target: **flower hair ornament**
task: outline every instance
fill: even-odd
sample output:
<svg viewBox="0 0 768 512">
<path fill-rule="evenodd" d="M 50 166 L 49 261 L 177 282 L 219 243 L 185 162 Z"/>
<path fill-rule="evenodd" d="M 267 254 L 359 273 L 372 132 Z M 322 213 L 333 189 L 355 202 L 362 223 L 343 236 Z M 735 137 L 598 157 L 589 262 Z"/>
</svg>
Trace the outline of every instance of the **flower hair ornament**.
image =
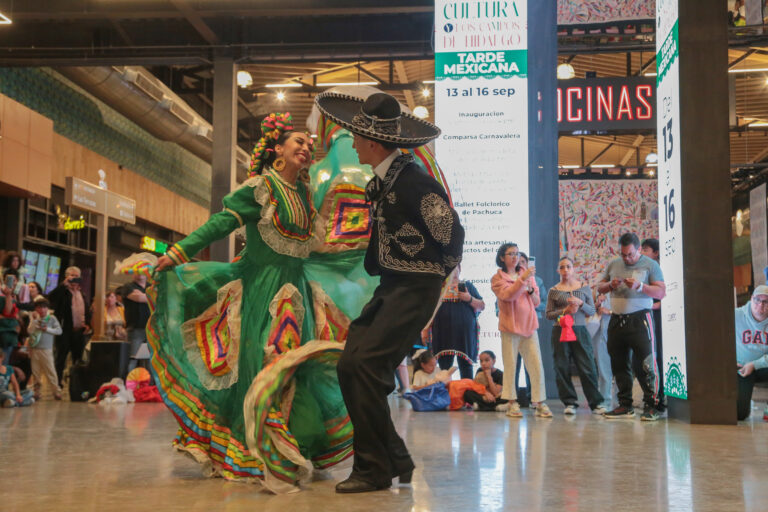
<svg viewBox="0 0 768 512">
<path fill-rule="evenodd" d="M 274 151 L 273 146 L 283 133 L 294 130 L 292 117 L 290 113 L 270 113 L 261 123 L 261 128 L 262 136 L 256 144 L 252 152 L 249 173 L 249 178 L 258 175 L 268 157 L 269 153 Z"/>
</svg>

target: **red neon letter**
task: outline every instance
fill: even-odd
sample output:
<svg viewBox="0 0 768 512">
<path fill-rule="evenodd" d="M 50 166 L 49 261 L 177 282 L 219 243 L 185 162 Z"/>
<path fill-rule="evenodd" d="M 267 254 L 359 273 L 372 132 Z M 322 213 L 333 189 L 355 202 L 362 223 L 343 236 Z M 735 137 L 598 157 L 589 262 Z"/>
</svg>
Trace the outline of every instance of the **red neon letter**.
<svg viewBox="0 0 768 512">
<path fill-rule="evenodd" d="M 640 106 L 636 110 L 636 118 L 639 120 L 647 120 L 651 119 L 653 113 L 651 104 L 646 100 L 652 98 L 652 89 L 650 85 L 637 85 L 636 95 L 638 100 L 645 108 L 645 112 Z"/>
<path fill-rule="evenodd" d="M 573 101 L 572 99 L 573 93 L 577 93 L 577 99 L 582 99 L 583 94 L 581 88 L 575 87 L 571 87 L 566 90 L 567 100 L 567 118 L 569 122 L 578 122 L 582 121 L 582 109 L 577 109 L 577 116 L 573 116 Z"/>
<path fill-rule="evenodd" d="M 605 93 L 601 87 L 597 87 L 597 117 L 598 121 L 603 121 L 603 111 L 604 109 L 608 120 L 613 120 L 613 87 L 607 87 L 608 94 L 607 99 Z"/>
<path fill-rule="evenodd" d="M 633 119 L 631 106 L 629 97 L 628 88 L 625 84 L 621 89 L 619 105 L 617 112 L 616 121 L 621 120 L 622 114 L 626 114 L 629 120 Z"/>
<path fill-rule="evenodd" d="M 563 116 L 562 93 L 562 89 L 558 87 L 557 92 L 557 121 L 558 123 L 562 122 Z"/>
<path fill-rule="evenodd" d="M 587 117 L 587 121 L 591 122 L 593 121 L 592 102 L 592 87 L 587 87 L 586 104 Z"/>
</svg>

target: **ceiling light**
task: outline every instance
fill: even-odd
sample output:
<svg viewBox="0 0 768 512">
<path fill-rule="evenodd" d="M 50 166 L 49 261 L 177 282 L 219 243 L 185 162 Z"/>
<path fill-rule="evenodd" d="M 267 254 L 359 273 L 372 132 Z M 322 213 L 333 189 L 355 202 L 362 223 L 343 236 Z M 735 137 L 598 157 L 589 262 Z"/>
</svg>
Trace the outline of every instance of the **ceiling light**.
<svg viewBox="0 0 768 512">
<path fill-rule="evenodd" d="M 240 88 L 245 88 L 249 87 L 253 84 L 253 80 L 251 75 L 249 72 L 241 70 L 237 72 L 237 83 Z"/>
<path fill-rule="evenodd" d="M 557 78 L 561 80 L 573 79 L 575 75 L 575 71 L 572 65 L 568 63 L 563 63 L 557 66 Z"/>
<path fill-rule="evenodd" d="M 7 16 L 1 12 L 0 13 L 0 25 L 7 25 L 12 24 L 12 20 Z"/>
<path fill-rule="evenodd" d="M 592 164 L 591 167 L 596 168 L 612 168 L 617 167 L 613 164 Z"/>
<path fill-rule="evenodd" d="M 648 153 L 645 159 L 645 162 L 649 164 L 652 163 L 657 163 L 658 161 L 658 156 L 655 152 L 652 152 Z"/>
<path fill-rule="evenodd" d="M 759 122 L 753 122 L 748 125 L 750 127 L 768 127 L 768 122 L 761 121 Z"/>
<path fill-rule="evenodd" d="M 418 106 L 414 108 L 413 113 L 414 116 L 421 119 L 425 119 L 429 117 L 429 113 L 427 108 L 423 106 Z"/>
<path fill-rule="evenodd" d="M 648 173 L 650 177 L 653 177 L 655 175 L 655 171 L 651 169 Z"/>
<path fill-rule="evenodd" d="M 283 101 L 284 101 L 286 97 L 284 92 L 283 91 L 279 91 L 276 95 L 277 100 L 282 102 Z"/>
<path fill-rule="evenodd" d="M 626 170 L 626 176 L 628 176 L 628 177 L 632 175 L 630 174 L 632 174 L 630 170 Z"/>
<path fill-rule="evenodd" d="M 648 72 L 644 73 L 644 76 L 649 77 L 653 77 L 657 76 L 657 73 L 655 72 Z"/>
<path fill-rule="evenodd" d="M 319 83 L 315 84 L 320 87 L 344 86 L 360 86 L 364 85 L 373 86 L 380 84 L 375 81 L 370 82 L 329 82 Z"/>
<path fill-rule="evenodd" d="M 282 83 L 266 84 L 265 87 L 268 88 L 296 88 L 301 87 L 304 85 L 303 84 L 295 82 L 291 82 L 287 83 Z"/>
<path fill-rule="evenodd" d="M 428 98 L 431 94 L 431 93 L 430 89 L 425 87 L 425 88 L 422 89 L 422 96 L 426 98 Z"/>
<path fill-rule="evenodd" d="M 422 83 L 425 84 L 434 84 L 435 82 L 435 80 L 423 80 Z"/>
<path fill-rule="evenodd" d="M 740 73 L 759 72 L 764 72 L 768 71 L 768 68 L 741 68 L 739 69 L 729 69 L 728 72 L 731 73 Z"/>
<path fill-rule="evenodd" d="M 575 169 L 581 167 L 578 165 L 560 165 L 559 167 L 563 169 Z"/>
</svg>

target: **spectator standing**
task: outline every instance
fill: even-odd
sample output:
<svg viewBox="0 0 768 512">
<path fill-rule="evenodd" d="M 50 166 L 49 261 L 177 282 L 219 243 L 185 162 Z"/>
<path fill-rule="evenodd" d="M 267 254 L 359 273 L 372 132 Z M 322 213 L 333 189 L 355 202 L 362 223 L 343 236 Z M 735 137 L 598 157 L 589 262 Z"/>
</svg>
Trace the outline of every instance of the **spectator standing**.
<svg viewBox="0 0 768 512">
<path fill-rule="evenodd" d="M 755 383 L 768 381 L 768 316 L 768 285 L 759 285 L 755 289 L 749 302 L 735 311 L 736 354 L 737 358 L 738 380 L 737 417 L 740 421 L 747 418 L 750 414 L 753 388 Z"/>
<path fill-rule="evenodd" d="M 132 371 L 137 365 L 138 361 L 134 357 L 143 343 L 147 343 L 146 332 L 146 325 L 150 316 L 150 312 L 147 300 L 146 292 L 147 276 L 141 273 L 134 273 L 132 282 L 125 285 L 122 292 L 124 297 L 125 318 L 127 330 L 127 337 L 130 344 L 130 353 L 131 359 L 129 365 L 128 372 Z"/>
<path fill-rule="evenodd" d="M 49 294 L 49 301 L 62 328 L 62 334 L 56 338 L 54 343 L 55 349 L 55 365 L 58 380 L 61 384 L 67 357 L 71 352 L 72 363 L 76 363 L 81 361 L 85 343 L 85 336 L 89 329 L 88 325 L 90 320 L 90 309 L 87 298 L 83 295 L 80 287 L 81 279 L 81 270 L 75 266 L 65 269 L 65 279 Z"/>
<path fill-rule="evenodd" d="M 514 385 L 517 388 L 518 402 L 522 407 L 529 407 L 531 399 L 531 383 L 529 375 L 522 360 L 522 356 L 518 353 L 516 371 Z M 538 276 L 534 274 L 534 278 L 539 291 L 539 303 L 535 309 L 537 318 L 540 322 L 546 310 L 546 301 L 547 291 L 542 279 Z M 520 251 L 516 272 L 520 273 L 526 271 L 529 266 L 529 258 L 526 253 Z M 520 374 L 522 371 L 525 375 L 525 387 L 520 387 Z M 498 304 L 497 306 L 497 317 L 498 315 Z"/>
<path fill-rule="evenodd" d="M 612 371 L 617 384 L 619 406 L 604 415 L 609 419 L 635 416 L 632 400 L 633 370 L 643 390 L 645 407 L 641 419 L 645 421 L 656 421 L 659 417 L 658 408 L 659 384 L 655 353 L 655 338 L 651 310 L 654 298 L 661 299 L 665 296 L 665 285 L 660 267 L 656 262 L 641 254 L 639 238 L 633 233 L 626 233 L 620 237 L 620 257 L 608 262 L 598 289 L 599 293 L 611 293 L 612 313 L 608 328 L 608 351 L 610 355 Z"/>
<path fill-rule="evenodd" d="M 611 409 L 611 402 L 613 383 L 613 376 L 611 368 L 611 360 L 607 348 L 607 332 L 608 326 L 612 312 L 610 308 L 610 300 L 609 295 L 603 294 L 597 294 L 595 301 L 597 326 L 595 331 L 592 336 L 592 341 L 594 353 L 594 357 L 597 364 L 598 378 L 598 389 L 603 397 L 603 406 L 607 409 Z"/>
<path fill-rule="evenodd" d="M 519 260 L 519 251 L 517 245 L 512 243 L 504 243 L 498 249 L 496 260 L 499 269 L 491 280 L 492 289 L 498 300 L 499 310 L 499 326 L 502 342 L 502 356 L 505 368 L 509 369 L 509 375 L 516 375 L 517 357 L 519 352 L 531 378 L 532 386 L 532 403 L 536 403 L 535 416 L 550 418 L 552 414 L 545 402 L 546 396 L 543 367 L 537 333 L 538 323 L 535 308 L 540 302 L 537 286 L 534 279 L 535 269 L 530 268 L 518 274 L 515 270 Z M 522 413 L 518 402 L 515 383 L 508 379 L 504 379 L 501 398 L 509 400 L 507 415 L 511 417 L 521 417 Z"/>
<path fill-rule="evenodd" d="M 104 315 L 103 316 L 106 328 L 105 335 L 108 339 L 115 340 L 126 340 L 127 338 L 125 314 L 123 305 L 118 302 L 116 293 L 111 291 L 106 294 L 105 300 Z"/>
<path fill-rule="evenodd" d="M 28 289 L 23 276 L 22 277 L 23 265 L 23 261 L 20 255 L 16 252 L 11 251 L 7 253 L 3 259 L 3 264 L 2 269 L 3 273 L 7 270 L 14 270 L 16 278 L 16 283 L 13 290 L 15 296 L 18 303 L 25 303 L 30 301 Z"/>
<path fill-rule="evenodd" d="M 577 394 L 572 381 L 570 366 L 572 358 L 577 368 L 581 385 L 590 407 L 595 414 L 605 414 L 606 410 L 602 405 L 603 397 L 598 389 L 597 377 L 591 340 L 586 328 L 586 317 L 595 313 L 591 289 L 576 278 L 574 274 L 573 261 L 567 257 L 559 259 L 558 270 L 562 280 L 549 290 L 546 311 L 546 317 L 554 322 L 551 337 L 556 378 L 559 396 L 565 406 L 564 415 L 574 415 L 578 406 Z M 569 314 L 573 319 L 573 330 L 576 337 L 576 341 L 565 341 L 561 339 L 562 327 L 557 323 L 558 318 Z"/>
<path fill-rule="evenodd" d="M 1 286 L 2 294 L 0 297 L 0 347 L 2 350 L 2 364 L 7 365 L 10 360 L 11 354 L 18 341 L 20 326 L 18 319 L 18 309 L 13 291 L 16 282 L 17 272 L 11 269 L 6 269 L 3 273 L 3 280 Z"/>
<path fill-rule="evenodd" d="M 478 347 L 478 330 L 477 315 L 485 308 L 485 304 L 476 288 L 470 281 L 458 281 L 458 275 L 456 280 L 449 286 L 442 300 L 442 304 L 436 313 L 432 326 L 432 345 L 434 353 L 438 356 L 439 367 L 444 370 L 451 368 L 456 357 L 460 373 L 462 379 L 473 379 L 473 362 L 477 359 Z"/>
<path fill-rule="evenodd" d="M 28 344 L 30 351 L 32 373 L 35 379 L 34 390 L 34 398 L 39 401 L 41 394 L 43 376 L 47 379 L 56 400 L 61 400 L 62 396 L 54 364 L 53 351 L 54 337 L 62 334 L 62 329 L 57 319 L 49 309 L 50 304 L 46 298 L 40 295 L 34 299 L 35 309 L 30 321 Z"/>
<path fill-rule="evenodd" d="M 657 409 L 660 413 L 666 410 L 666 398 L 664 392 L 664 363 L 663 354 L 662 331 L 661 300 L 657 299 L 653 299 L 653 304 L 652 311 L 654 327 L 654 332 L 656 340 L 656 360 L 659 371 L 659 401 Z M 641 249 L 641 253 L 655 261 L 658 264 L 660 264 L 659 251 L 659 243 L 658 239 L 652 238 L 642 240 Z"/>
</svg>

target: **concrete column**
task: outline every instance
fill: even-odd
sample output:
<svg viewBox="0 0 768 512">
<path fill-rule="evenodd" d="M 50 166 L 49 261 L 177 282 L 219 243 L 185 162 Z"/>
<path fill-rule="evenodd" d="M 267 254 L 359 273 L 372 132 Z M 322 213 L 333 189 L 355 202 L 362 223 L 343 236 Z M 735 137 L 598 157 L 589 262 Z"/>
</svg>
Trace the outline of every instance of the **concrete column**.
<svg viewBox="0 0 768 512">
<path fill-rule="evenodd" d="M 675 0 L 679 2 L 680 128 L 682 240 L 684 279 L 676 285 L 684 287 L 685 307 L 685 335 L 687 370 L 688 400 L 669 398 L 670 416 L 676 419 L 701 424 L 734 424 L 736 420 L 736 394 L 737 384 L 734 331 L 731 225 L 731 188 L 729 162 L 727 49 L 727 28 L 724 22 L 725 8 L 721 0 L 701 0 L 694 2 Z"/>
<path fill-rule="evenodd" d="M 557 18 L 557 0 L 528 0 L 529 31 L 528 36 L 529 136 L 529 211 L 530 255 L 536 256 L 536 273 L 548 287 L 560 280 L 556 270 L 559 255 L 559 203 L 557 163 L 558 159 L 558 136 L 556 116 Z M 542 317 L 538 332 L 545 371 L 548 397 L 554 398 L 558 396 L 553 365 L 552 348 L 550 342 L 552 323 Z"/>
<path fill-rule="evenodd" d="M 211 203 L 210 210 L 212 214 L 222 210 L 222 198 L 231 192 L 236 185 L 236 156 L 237 132 L 236 128 L 237 114 L 236 66 L 232 56 L 217 56 L 214 60 L 213 128 L 212 174 Z M 218 261 L 229 262 L 234 256 L 234 236 L 230 236 L 225 239 L 213 243 L 210 248 L 210 256 L 212 261 Z"/>
</svg>

